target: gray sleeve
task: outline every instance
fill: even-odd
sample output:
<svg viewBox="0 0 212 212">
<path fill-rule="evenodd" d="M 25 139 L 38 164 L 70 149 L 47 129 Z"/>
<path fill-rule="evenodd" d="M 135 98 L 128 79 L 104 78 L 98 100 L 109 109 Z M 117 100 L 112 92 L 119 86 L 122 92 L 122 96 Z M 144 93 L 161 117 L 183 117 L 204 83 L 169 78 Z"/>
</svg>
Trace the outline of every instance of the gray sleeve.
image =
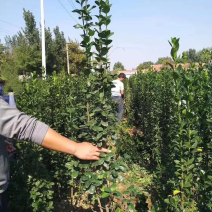
<svg viewBox="0 0 212 212">
<path fill-rule="evenodd" d="M 1 135 L 8 138 L 14 138 L 14 137 L 20 140 L 33 142 L 39 145 L 41 145 L 44 138 L 49 128 L 47 125 L 41 122 L 34 118 L 28 116 L 16 109 L 11 107 L 0 97 L 0 135 Z"/>
</svg>

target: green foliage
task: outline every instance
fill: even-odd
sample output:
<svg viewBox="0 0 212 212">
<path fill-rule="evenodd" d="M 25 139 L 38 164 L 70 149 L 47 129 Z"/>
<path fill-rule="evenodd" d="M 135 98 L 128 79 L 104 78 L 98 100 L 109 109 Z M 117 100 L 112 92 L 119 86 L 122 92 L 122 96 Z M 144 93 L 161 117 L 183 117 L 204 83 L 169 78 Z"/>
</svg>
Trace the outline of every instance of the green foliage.
<svg viewBox="0 0 212 212">
<path fill-rule="evenodd" d="M 124 68 L 124 66 L 121 62 L 117 62 L 114 64 L 113 71 L 114 71 L 118 69 L 122 70 L 126 70 Z"/>
<path fill-rule="evenodd" d="M 43 121 L 58 132 L 67 137 L 76 141 L 81 142 L 85 141 L 90 142 L 99 147 L 110 147 L 114 146 L 118 138 L 117 132 L 118 124 L 116 117 L 116 113 L 115 106 L 111 99 L 111 92 L 113 76 L 105 72 L 109 66 L 109 62 L 107 58 L 107 54 L 110 48 L 109 44 L 113 41 L 109 39 L 113 33 L 108 28 L 110 21 L 108 14 L 111 6 L 108 1 L 96 0 L 96 4 L 99 9 L 98 21 L 95 25 L 99 28 L 92 29 L 91 21 L 92 17 L 90 13 L 94 7 L 87 5 L 87 1 L 76 1 L 82 6 L 81 10 L 74 11 L 81 15 L 80 17 L 83 21 L 83 25 L 74 27 L 81 27 L 83 31 L 81 46 L 85 48 L 86 60 L 86 67 L 80 76 L 72 78 L 63 72 L 57 76 L 55 71 L 52 77 L 48 77 L 45 81 L 39 80 L 35 73 L 30 81 L 23 82 L 24 89 L 20 99 L 17 100 L 18 106 L 20 110 Z M 50 151 L 28 144 L 24 144 L 24 149 L 29 150 L 30 155 L 26 154 L 21 155 L 20 162 L 24 171 L 23 178 L 28 181 L 26 193 L 30 193 L 31 199 L 23 206 L 22 211 L 27 207 L 36 211 L 53 211 L 53 202 L 55 206 L 58 201 L 68 199 L 67 190 L 71 188 L 73 192 L 71 198 L 72 204 L 76 195 L 78 197 L 76 202 L 80 201 L 80 194 L 85 193 L 90 194 L 88 197 L 88 202 L 94 201 L 98 202 L 98 206 L 102 211 L 102 206 L 108 208 L 113 207 L 113 198 L 122 194 L 115 190 L 119 172 L 125 171 L 125 163 L 112 152 L 106 155 L 101 153 L 101 160 L 93 162 L 79 160 L 72 157 Z M 95 72 L 90 71 L 94 68 L 92 59 L 91 45 L 96 48 L 95 58 L 97 62 Z M 29 164 L 24 164 L 23 161 L 29 161 L 35 169 L 35 173 L 29 175 Z M 95 42 L 91 42 L 91 38 L 96 32 Z M 15 194 L 12 190 L 10 194 L 12 199 Z M 30 160 L 31 154 L 34 154 L 34 159 Z M 78 207 L 73 204 L 74 210 Z M 17 173 L 15 171 L 14 180 Z"/>
<path fill-rule="evenodd" d="M 163 70 L 159 72 L 139 73 L 129 79 L 127 91 L 127 107 L 129 122 L 131 126 L 135 126 L 136 130 L 142 132 L 142 136 L 137 135 L 130 139 L 124 136 L 121 140 L 120 145 L 120 151 L 130 149 L 127 154 L 130 154 L 133 161 L 138 162 L 147 168 L 153 175 L 153 181 L 154 187 L 150 187 L 151 195 L 151 199 L 153 204 L 152 211 L 211 211 L 211 185 L 210 180 L 212 176 L 211 170 L 212 162 L 210 154 L 212 146 L 211 143 L 211 121 L 212 116 L 211 109 L 211 67 L 210 65 L 202 66 L 198 68 L 192 68 L 184 69 L 178 64 L 179 58 L 177 54 L 179 47 L 179 39 L 173 38 L 170 43 L 172 47 L 171 54 L 175 62 L 176 68 Z M 184 52 L 182 60 L 187 61 L 187 56 Z"/>
<path fill-rule="evenodd" d="M 158 58 L 157 62 L 154 64 L 160 64 L 165 65 L 168 63 L 166 62 L 171 63 L 174 61 L 169 57 L 160 57 L 162 58 Z"/>
<path fill-rule="evenodd" d="M 118 75 L 119 71 L 120 72 L 124 70 L 122 68 L 118 68 L 114 70 L 111 72 L 115 75 Z"/>
<path fill-rule="evenodd" d="M 41 42 L 40 31 L 36 26 L 36 22 L 34 17 L 31 12 L 24 9 L 23 15 L 25 22 L 25 28 L 17 33 L 17 35 L 11 37 L 9 36 L 6 37 L 6 48 L 8 51 L 9 55 L 6 55 L 11 57 L 19 71 L 19 74 L 24 75 L 28 73 L 32 73 L 35 71 L 40 75 L 43 73 L 41 68 L 42 64 L 41 55 Z M 65 47 L 66 41 L 64 35 L 64 33 L 59 30 L 59 27 L 57 27 L 53 30 L 54 34 L 54 39 L 52 33 L 49 28 L 45 29 L 46 47 L 46 54 L 47 74 L 52 74 L 53 71 L 60 72 L 66 65 L 66 52 Z"/>
<path fill-rule="evenodd" d="M 45 30 L 46 48 L 46 64 L 47 74 L 52 74 L 54 70 L 55 71 L 58 73 L 63 70 L 64 67 L 66 67 L 66 52 L 65 48 L 66 42 L 64 35 L 64 33 L 60 31 L 59 27 L 57 26 L 54 30 L 53 28 L 54 35 L 54 39 L 52 38 L 52 34 L 50 30 L 50 28 L 46 29 Z"/>
<path fill-rule="evenodd" d="M 150 68 L 152 64 L 153 66 L 154 64 L 154 63 L 150 61 L 146 62 L 144 62 L 140 64 L 137 68 L 138 72 L 139 71 Z"/>
<path fill-rule="evenodd" d="M 82 19 L 82 25 L 75 25 L 75 28 L 81 28 L 83 31 L 81 46 L 85 48 L 85 52 L 87 60 L 86 63 L 86 67 L 84 73 L 87 78 L 87 88 L 83 90 L 86 96 L 87 108 L 86 106 L 87 112 L 82 118 L 85 123 L 80 126 L 82 132 L 79 137 L 93 143 L 100 147 L 112 146 L 115 145 L 118 138 L 117 133 L 117 122 L 115 114 L 114 105 L 110 97 L 110 93 L 112 86 L 113 75 L 106 73 L 110 64 L 107 57 L 112 41 L 110 37 L 114 34 L 107 28 L 112 18 L 108 14 L 112 5 L 110 4 L 108 0 L 105 1 L 101 0 L 95 1 L 95 6 L 88 5 L 87 1 L 82 0 L 80 1 L 75 1 L 81 6 L 81 10 L 73 10 L 80 15 L 80 19 Z M 119 194 L 112 188 L 117 186 L 115 184 L 118 177 L 118 172 L 122 171 L 124 167 L 121 160 L 116 157 L 113 153 L 109 153 L 105 158 L 104 154 L 99 161 L 82 166 L 81 172 L 74 175 L 76 176 L 75 183 L 81 182 L 81 189 L 86 191 L 91 194 L 93 194 L 95 199 L 97 200 L 101 211 L 103 211 L 100 197 L 106 199 L 104 202 L 104 207 L 111 208 L 113 204 L 112 199 Z M 96 6 L 99 12 L 95 26 L 93 26 L 91 12 Z M 75 174 L 78 170 L 73 167 L 73 165 L 69 164 L 71 170 L 75 170 Z M 93 45 L 96 50 L 95 54 L 90 50 Z M 95 57 L 96 64 L 93 63 L 92 58 L 93 54 Z M 95 68 L 94 74 L 90 71 Z M 93 36 L 95 37 L 93 42 Z"/>
<path fill-rule="evenodd" d="M 20 94 L 21 90 L 21 83 L 18 78 L 18 69 L 16 65 L 13 61 L 9 61 L 8 59 L 8 61 L 3 63 L 0 67 L 0 78 L 1 78 L 5 79 L 6 83 L 4 87 L 5 94 L 7 94 L 9 88 L 12 88 L 14 92 L 16 95 Z"/>
<path fill-rule="evenodd" d="M 73 41 L 69 41 L 68 47 L 69 53 L 69 58 L 70 72 L 74 74 L 78 74 L 79 75 L 82 71 L 83 73 L 84 66 L 86 61 L 86 57 L 83 50 L 81 49 L 78 43 Z"/>
</svg>

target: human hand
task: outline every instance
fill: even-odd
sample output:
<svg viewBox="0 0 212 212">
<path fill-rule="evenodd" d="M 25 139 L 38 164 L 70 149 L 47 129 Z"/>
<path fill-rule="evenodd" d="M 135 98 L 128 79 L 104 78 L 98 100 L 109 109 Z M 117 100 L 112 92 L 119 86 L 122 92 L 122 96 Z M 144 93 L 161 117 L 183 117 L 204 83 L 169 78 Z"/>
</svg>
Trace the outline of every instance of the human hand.
<svg viewBox="0 0 212 212">
<path fill-rule="evenodd" d="M 78 143 L 76 144 L 76 148 L 74 154 L 77 158 L 84 160 L 99 160 L 100 158 L 100 153 L 110 153 L 111 151 L 107 149 L 103 148 L 98 148 L 98 147 L 91 144 L 92 143 L 85 142 L 83 143 Z"/>
<path fill-rule="evenodd" d="M 6 147 L 8 154 L 12 153 L 16 151 L 16 148 L 14 147 L 13 146 L 9 141 L 5 141 L 6 145 Z"/>
</svg>

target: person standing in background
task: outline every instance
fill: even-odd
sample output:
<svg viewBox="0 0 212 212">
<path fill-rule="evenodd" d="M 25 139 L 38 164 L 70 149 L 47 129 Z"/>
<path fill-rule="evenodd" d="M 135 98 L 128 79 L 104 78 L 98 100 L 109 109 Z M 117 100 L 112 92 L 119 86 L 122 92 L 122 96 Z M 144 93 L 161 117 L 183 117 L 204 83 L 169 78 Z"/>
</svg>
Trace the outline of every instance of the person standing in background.
<svg viewBox="0 0 212 212">
<path fill-rule="evenodd" d="M 3 91 L 3 88 L 5 84 L 5 81 L 0 79 L 0 95 L 9 105 L 9 96 L 6 96 Z"/>
<path fill-rule="evenodd" d="M 116 101 L 118 104 L 117 103 L 118 116 L 118 120 L 121 121 L 124 109 L 124 85 L 123 83 L 126 78 L 126 75 L 124 73 L 120 73 L 118 76 L 118 79 L 113 81 L 114 82 L 112 82 L 114 86 L 111 90 L 111 92 L 112 100 Z"/>
<path fill-rule="evenodd" d="M 14 93 L 12 88 L 10 88 L 9 91 L 8 96 L 9 94 L 9 105 L 12 107 L 16 108 L 15 97 L 14 98 Z"/>
</svg>

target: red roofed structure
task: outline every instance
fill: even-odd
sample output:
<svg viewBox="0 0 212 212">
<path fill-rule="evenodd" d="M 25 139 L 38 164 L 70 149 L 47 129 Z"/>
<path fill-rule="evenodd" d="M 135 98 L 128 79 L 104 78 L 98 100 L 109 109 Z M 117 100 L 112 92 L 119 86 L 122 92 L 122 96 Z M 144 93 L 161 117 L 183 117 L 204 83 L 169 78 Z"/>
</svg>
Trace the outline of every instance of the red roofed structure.
<svg viewBox="0 0 212 212">
<path fill-rule="evenodd" d="M 122 70 L 124 71 L 119 71 L 118 74 L 123 73 L 125 74 L 127 78 L 128 78 L 137 73 L 139 71 L 135 70 Z M 152 65 L 150 66 L 154 69 L 152 70 L 157 72 L 162 70 L 161 69 L 166 67 L 170 68 L 169 65 L 157 64 L 159 65 Z M 190 63 L 185 63 L 187 64 L 179 64 L 184 68 L 188 68 L 190 67 Z M 150 70 L 148 69 L 145 69 L 141 70 L 141 72 L 147 72 Z M 194 64 L 198 67 L 200 65 L 197 63 Z M 204 62 L 203 65 L 205 65 Z"/>
</svg>

